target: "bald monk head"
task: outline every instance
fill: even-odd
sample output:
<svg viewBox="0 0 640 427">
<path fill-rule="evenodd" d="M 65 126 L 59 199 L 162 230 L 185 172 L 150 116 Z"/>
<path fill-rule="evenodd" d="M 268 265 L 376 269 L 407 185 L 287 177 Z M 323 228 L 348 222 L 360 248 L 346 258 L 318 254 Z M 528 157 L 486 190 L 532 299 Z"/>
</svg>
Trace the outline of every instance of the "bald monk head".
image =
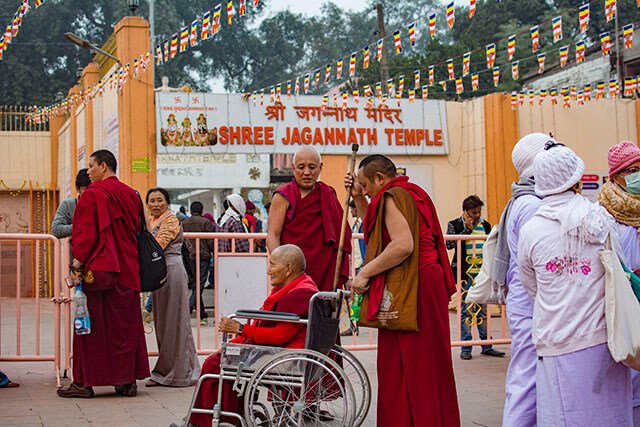
<svg viewBox="0 0 640 427">
<path fill-rule="evenodd" d="M 320 154 L 313 147 L 303 147 L 294 154 L 292 166 L 295 181 L 303 194 L 309 192 L 315 188 L 315 184 L 322 170 L 322 162 Z"/>
<path fill-rule="evenodd" d="M 271 278 L 271 284 L 276 287 L 283 287 L 304 273 L 306 268 L 306 261 L 303 253 L 298 246 L 290 244 L 286 244 L 276 248 L 271 254 L 269 262 L 269 267 L 267 272 Z"/>
<path fill-rule="evenodd" d="M 359 166 L 357 174 L 358 181 L 362 187 L 365 194 L 371 198 L 375 197 L 388 182 L 397 176 L 396 167 L 390 159 L 382 155 L 377 154 L 368 156 L 362 160 Z"/>
</svg>

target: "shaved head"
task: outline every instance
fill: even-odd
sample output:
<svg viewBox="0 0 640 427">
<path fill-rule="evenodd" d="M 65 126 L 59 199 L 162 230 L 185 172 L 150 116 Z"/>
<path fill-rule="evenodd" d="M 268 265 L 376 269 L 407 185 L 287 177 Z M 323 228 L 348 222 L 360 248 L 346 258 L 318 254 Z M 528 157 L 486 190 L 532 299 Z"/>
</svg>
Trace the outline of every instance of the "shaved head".
<svg viewBox="0 0 640 427">
<path fill-rule="evenodd" d="M 296 151 L 293 157 L 293 162 L 295 166 L 297 160 L 302 160 L 302 159 L 315 161 L 315 163 L 319 165 L 322 161 L 320 153 L 316 149 L 312 147 L 303 147 Z"/>
<path fill-rule="evenodd" d="M 275 249 L 271 254 L 274 261 L 280 264 L 290 265 L 293 273 L 297 276 L 305 272 L 306 266 L 306 262 L 305 257 L 302 251 L 298 246 L 291 244 L 285 244 Z"/>
<path fill-rule="evenodd" d="M 397 176 L 396 167 L 392 161 L 388 157 L 377 154 L 375 155 L 369 155 L 360 162 L 359 168 L 368 179 L 373 180 L 377 172 L 380 173 L 389 178 L 393 178 Z"/>
</svg>

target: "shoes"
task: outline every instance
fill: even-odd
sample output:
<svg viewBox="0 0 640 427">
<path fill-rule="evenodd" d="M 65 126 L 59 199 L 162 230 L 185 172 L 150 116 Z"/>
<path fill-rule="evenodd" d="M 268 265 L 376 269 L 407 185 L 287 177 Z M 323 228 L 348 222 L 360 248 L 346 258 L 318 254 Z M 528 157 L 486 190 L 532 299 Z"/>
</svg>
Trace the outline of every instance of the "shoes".
<svg viewBox="0 0 640 427">
<path fill-rule="evenodd" d="M 460 355 L 460 358 L 463 360 L 470 360 L 472 359 L 472 355 L 470 351 L 462 351 Z"/>
<path fill-rule="evenodd" d="M 342 332 L 341 332 L 340 336 L 350 336 L 354 335 L 358 336 L 359 334 L 359 328 L 354 329 L 350 327 L 350 328 Z"/>
<path fill-rule="evenodd" d="M 133 397 L 137 396 L 137 386 L 135 380 L 133 383 L 116 386 L 115 387 L 115 391 L 118 395 L 126 397 Z"/>
<path fill-rule="evenodd" d="M 481 354 L 484 355 L 495 357 L 502 357 L 506 354 L 504 352 L 498 351 L 492 348 L 492 349 L 482 351 Z"/>
<path fill-rule="evenodd" d="M 200 324 L 202 326 L 206 326 L 208 323 L 207 319 L 205 318 L 202 319 L 201 317 Z"/>
<path fill-rule="evenodd" d="M 155 381 L 150 379 L 150 380 L 145 383 L 145 386 L 148 387 L 156 387 L 161 386 L 163 385 Z"/>
<path fill-rule="evenodd" d="M 75 383 L 71 383 L 67 388 L 61 388 L 57 390 L 58 396 L 65 398 L 94 398 L 94 392 L 92 387 L 81 387 Z"/>
</svg>

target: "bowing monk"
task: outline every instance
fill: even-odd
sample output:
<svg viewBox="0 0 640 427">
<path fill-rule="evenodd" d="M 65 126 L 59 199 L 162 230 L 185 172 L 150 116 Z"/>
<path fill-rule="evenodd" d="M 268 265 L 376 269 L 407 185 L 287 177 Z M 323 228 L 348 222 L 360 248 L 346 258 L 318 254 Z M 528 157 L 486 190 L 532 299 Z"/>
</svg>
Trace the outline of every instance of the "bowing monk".
<svg viewBox="0 0 640 427">
<path fill-rule="evenodd" d="M 358 293 L 369 292 L 369 306 L 363 316 L 373 310 L 374 320 L 378 309 L 382 311 L 382 298 L 385 285 L 385 276 L 393 276 L 393 270 L 418 271 L 416 275 L 409 274 L 400 278 L 402 287 L 417 286 L 417 332 L 401 331 L 379 328 L 377 366 L 379 391 L 378 396 L 377 422 L 379 426 L 409 427 L 416 426 L 459 426 L 460 422 L 454 374 L 452 366 L 448 312 L 447 308 L 449 296 L 455 292 L 455 283 L 448 261 L 446 249 L 435 208 L 430 198 L 422 188 L 409 182 L 407 177 L 397 175 L 395 166 L 391 160 L 381 155 L 371 155 L 361 161 L 356 180 L 347 174 L 344 185 L 350 190 L 359 214 L 364 217 L 363 229 L 367 246 L 366 263 L 352 282 L 352 290 Z M 370 204 L 364 196 L 371 197 Z M 407 283 L 417 279 L 417 283 Z"/>
<path fill-rule="evenodd" d="M 299 246 L 308 261 L 307 272 L 317 285 L 320 291 L 333 291 L 333 281 L 337 259 L 341 223 L 343 210 L 333 188 L 318 180 L 322 167 L 321 155 L 313 148 L 305 147 L 295 153 L 292 166 L 294 175 L 293 181 L 278 188 L 274 194 L 269 212 L 267 246 L 270 252 L 282 244 L 293 244 Z M 348 256 L 351 252 L 351 230 L 346 226 L 345 233 L 343 261 L 341 266 L 339 286 L 347 281 L 349 274 Z"/>
<path fill-rule="evenodd" d="M 84 275 L 83 287 L 91 320 L 91 333 L 84 335 L 74 335 L 73 350 L 73 371 L 74 381 L 69 387 L 57 390 L 59 396 L 69 398 L 75 397 L 90 398 L 94 396 L 93 386 L 114 386 L 117 394 L 129 397 L 137 396 L 136 380 L 150 377 L 148 358 L 140 308 L 140 280 L 137 238 L 142 210 L 142 203 L 139 196 L 133 189 L 119 181 L 115 175 L 117 163 L 113 154 L 106 150 L 98 150 L 92 154 L 89 160 L 88 175 L 92 182 L 78 201 L 74 216 L 72 233 L 73 267 Z"/>
<path fill-rule="evenodd" d="M 319 291 L 312 279 L 305 273 L 306 261 L 303 253 L 297 246 L 288 244 L 278 247 L 271 253 L 268 270 L 273 288 L 271 293 L 263 303 L 261 310 L 298 314 L 303 319 L 308 317 L 308 310 L 311 297 Z M 219 324 L 219 331 L 238 335 L 231 342 L 293 348 L 305 348 L 306 326 L 302 324 L 257 321 L 244 325 L 235 320 L 223 317 Z M 193 407 L 207 409 L 212 409 L 217 402 L 218 383 L 216 379 L 204 380 Z M 244 414 L 243 401 L 232 389 L 232 381 L 225 381 L 223 387 L 222 411 Z M 220 370 L 220 353 L 215 353 L 208 357 L 203 364 L 201 374 L 218 374 Z M 200 427 L 211 426 L 213 417 L 208 414 L 192 414 L 189 420 L 192 425 Z"/>
</svg>

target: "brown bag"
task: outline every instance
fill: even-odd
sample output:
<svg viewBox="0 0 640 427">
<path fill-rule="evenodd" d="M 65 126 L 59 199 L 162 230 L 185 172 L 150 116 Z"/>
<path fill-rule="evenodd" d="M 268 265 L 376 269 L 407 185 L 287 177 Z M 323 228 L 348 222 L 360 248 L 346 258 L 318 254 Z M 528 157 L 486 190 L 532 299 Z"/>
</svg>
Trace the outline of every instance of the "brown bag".
<svg viewBox="0 0 640 427">
<path fill-rule="evenodd" d="M 388 196 L 392 197 L 396 205 L 407 221 L 413 233 L 414 251 L 403 263 L 386 272 L 384 282 L 384 292 L 376 320 L 367 320 L 366 315 L 370 297 L 369 292 L 364 294 L 360 313 L 359 325 L 367 327 L 387 329 L 391 330 L 418 331 L 417 311 L 419 278 L 418 260 L 419 256 L 419 243 L 418 238 L 419 222 L 418 213 L 413 198 L 405 189 L 393 187 L 386 191 L 380 202 L 376 218 L 376 224 L 369 238 L 367 248 L 366 261 L 369 262 L 382 252 L 382 233 L 384 221 L 384 204 Z"/>
</svg>

